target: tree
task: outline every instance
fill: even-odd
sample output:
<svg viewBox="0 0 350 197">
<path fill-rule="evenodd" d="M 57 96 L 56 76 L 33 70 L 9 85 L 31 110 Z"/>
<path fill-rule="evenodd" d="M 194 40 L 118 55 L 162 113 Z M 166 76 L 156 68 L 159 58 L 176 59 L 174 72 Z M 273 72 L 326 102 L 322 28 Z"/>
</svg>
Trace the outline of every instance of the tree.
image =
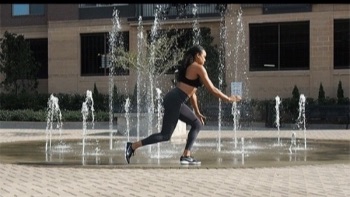
<svg viewBox="0 0 350 197">
<path fill-rule="evenodd" d="M 297 86 L 295 85 L 292 91 L 292 98 L 296 100 L 299 100 L 300 94 Z"/>
<path fill-rule="evenodd" d="M 324 103 L 325 101 L 325 93 L 322 83 L 320 83 L 319 91 L 318 98 L 318 102 L 320 103 Z"/>
<path fill-rule="evenodd" d="M 147 39 L 143 39 L 141 44 L 143 52 L 139 60 L 139 65 L 137 58 L 138 54 L 127 50 L 122 44 L 117 44 L 114 49 L 114 54 L 112 54 L 112 63 L 115 69 L 137 69 L 144 74 L 152 74 L 156 78 L 168 72 L 181 59 L 184 49 L 178 46 L 178 37 L 183 34 L 169 34 L 169 32 L 172 32 L 171 29 L 167 31 L 163 30 L 159 30 L 152 42 L 150 32 L 147 36 Z M 120 36 L 116 39 L 120 40 Z"/>
<path fill-rule="evenodd" d="M 93 94 L 94 96 L 98 96 L 99 92 L 97 88 L 96 83 L 94 83 Z"/>
<path fill-rule="evenodd" d="M 35 90 L 38 84 L 37 79 L 37 74 L 41 65 L 36 61 L 30 48 L 30 44 L 25 40 L 23 35 L 18 35 L 5 31 L 4 36 L 0 41 L 1 45 L 0 58 L 0 73 L 3 73 L 5 75 L 5 79 L 1 83 L 5 89 L 17 95 L 20 92 L 25 92 L 28 90 Z"/>
<path fill-rule="evenodd" d="M 217 46 L 212 44 L 214 38 L 211 34 L 211 32 L 210 28 L 203 27 L 205 28 L 200 28 L 200 43 L 204 48 L 205 49 L 207 54 L 206 61 L 204 66 L 206 67 L 208 75 L 212 82 L 216 87 L 219 87 L 219 78 L 220 68 L 218 64 L 219 60 L 219 51 Z M 203 108 L 210 103 L 214 104 L 215 103 L 219 101 L 216 97 L 212 96 L 206 88 L 199 88 L 198 91 L 199 105 Z M 226 84 L 224 80 L 223 85 L 223 87 L 226 87 Z M 192 44 L 192 39 L 191 42 Z"/>
<path fill-rule="evenodd" d="M 175 72 L 179 63 L 183 57 L 184 52 L 190 48 L 193 44 L 194 33 L 192 28 L 182 29 L 169 28 L 167 29 L 159 30 L 153 41 L 150 34 L 147 34 L 147 39 L 143 39 L 142 46 L 144 50 L 140 58 L 140 64 L 137 64 L 137 54 L 127 51 L 120 44 L 114 49 L 116 58 L 112 61 L 114 68 L 137 69 L 143 74 L 151 72 L 154 80 L 159 76 L 166 74 L 176 74 Z M 215 86 L 218 86 L 219 82 L 219 72 L 220 72 L 218 64 L 219 60 L 219 53 L 216 45 L 212 44 L 214 38 L 211 34 L 210 28 L 205 27 L 200 29 L 200 44 L 203 46 L 207 53 L 205 66 L 209 76 Z M 203 104 L 208 102 L 217 101 L 216 97 L 211 96 L 209 92 L 204 88 L 200 88 L 198 91 L 198 96 Z M 154 62 L 150 62 L 152 56 L 156 57 L 155 58 Z M 172 82 L 176 81 L 176 75 L 175 79 L 171 79 Z"/>
<path fill-rule="evenodd" d="M 339 81 L 337 91 L 337 96 L 338 100 L 344 99 L 344 92 L 342 87 L 342 83 L 343 82 Z"/>
<path fill-rule="evenodd" d="M 294 87 L 292 91 L 292 97 L 290 102 L 288 106 L 287 107 L 289 111 L 290 111 L 293 116 L 296 116 L 298 113 L 299 103 L 300 95 L 298 87 L 295 84 Z"/>
</svg>

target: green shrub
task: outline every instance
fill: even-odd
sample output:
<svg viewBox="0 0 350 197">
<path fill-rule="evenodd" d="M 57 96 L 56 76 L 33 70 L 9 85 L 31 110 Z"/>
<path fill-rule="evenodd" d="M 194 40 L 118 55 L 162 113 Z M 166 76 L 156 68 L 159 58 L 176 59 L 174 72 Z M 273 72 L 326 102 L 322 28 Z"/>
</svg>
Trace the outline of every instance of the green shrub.
<svg viewBox="0 0 350 197">
<path fill-rule="evenodd" d="M 46 122 L 47 120 L 47 110 L 42 110 L 36 111 L 25 109 L 27 110 L 0 110 L 0 121 L 29 121 Z M 62 117 L 62 121 L 64 122 L 77 121 L 79 122 L 83 120 L 82 117 L 81 111 L 75 111 L 63 110 L 62 112 L 61 110 Z M 109 113 L 107 112 L 95 112 L 94 115 L 95 121 L 109 121 Z M 90 115 L 89 120 L 91 120 L 91 112 Z"/>
<path fill-rule="evenodd" d="M 46 121 L 46 115 L 47 117 L 46 111 L 42 110 L 36 111 L 25 109 L 27 110 L 0 110 L 0 121 Z"/>
<path fill-rule="evenodd" d="M 68 122 L 73 121 L 82 122 L 82 120 L 83 120 L 81 111 L 75 111 L 67 110 L 63 110 L 62 112 L 61 110 L 62 117 L 62 121 L 64 122 Z"/>
<path fill-rule="evenodd" d="M 50 98 L 50 94 L 26 93 L 22 93 L 17 95 L 11 94 L 0 93 L 0 110 L 21 110 L 30 109 L 35 111 L 42 110 L 46 110 L 48 106 L 47 106 L 49 98 Z M 53 95 L 58 98 L 58 103 L 61 110 L 80 111 L 82 107 L 82 103 L 86 100 L 86 94 L 70 94 L 58 93 Z M 105 94 L 101 94 L 96 91 L 93 95 L 94 105 L 95 111 L 109 111 L 109 95 Z M 123 106 L 125 101 L 126 96 L 119 94 L 115 89 L 113 99 L 113 106 Z"/>
</svg>

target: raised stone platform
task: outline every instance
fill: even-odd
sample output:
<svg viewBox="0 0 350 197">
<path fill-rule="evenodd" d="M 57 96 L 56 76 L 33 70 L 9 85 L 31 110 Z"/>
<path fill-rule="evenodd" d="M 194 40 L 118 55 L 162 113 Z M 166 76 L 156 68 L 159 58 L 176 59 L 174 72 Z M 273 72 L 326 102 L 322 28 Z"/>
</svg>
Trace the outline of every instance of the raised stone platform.
<svg viewBox="0 0 350 197">
<path fill-rule="evenodd" d="M 181 166 L 169 168 L 144 168 L 139 166 L 123 164 L 118 166 L 89 166 L 78 168 L 67 165 L 29 165 L 5 164 L 1 161 L 5 158 L 0 156 L 0 196 L 6 197 L 11 196 L 204 196 L 297 196 L 329 196 L 346 197 L 350 196 L 349 178 L 350 174 L 350 157 L 348 163 L 338 164 L 317 164 L 276 167 L 232 168 L 200 168 L 193 166 Z M 39 140 L 45 139 L 45 129 L 28 129 L 29 126 L 22 128 L 3 128 L 0 123 L 0 143 Z M 307 139 L 334 140 L 350 140 L 350 130 L 331 130 L 308 130 Z M 237 133 L 238 137 L 252 138 L 271 137 L 276 137 L 276 130 L 267 130 L 262 128 L 251 131 L 241 131 Z M 64 138 L 81 138 L 81 130 L 65 130 Z M 198 138 L 216 138 L 217 131 L 203 129 Z M 232 132 L 225 130 L 222 135 L 226 137 L 232 136 Z M 282 131 L 281 136 L 285 137 L 290 136 L 290 131 Z M 302 136 L 302 131 L 297 131 L 297 136 Z M 13 125 L 22 125 L 14 122 Z"/>
</svg>

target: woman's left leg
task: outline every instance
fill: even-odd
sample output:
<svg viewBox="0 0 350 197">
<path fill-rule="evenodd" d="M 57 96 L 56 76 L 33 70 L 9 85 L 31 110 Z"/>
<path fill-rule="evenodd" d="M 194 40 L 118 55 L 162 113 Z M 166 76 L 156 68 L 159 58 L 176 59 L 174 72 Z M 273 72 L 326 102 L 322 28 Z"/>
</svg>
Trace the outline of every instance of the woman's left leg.
<svg viewBox="0 0 350 197">
<path fill-rule="evenodd" d="M 182 104 L 180 108 L 180 114 L 179 119 L 187 124 L 191 126 L 191 128 L 188 134 L 188 135 L 183 157 L 184 156 L 190 156 L 190 151 L 198 135 L 198 134 L 202 127 L 202 124 L 191 108 L 186 105 L 187 104 Z"/>
</svg>

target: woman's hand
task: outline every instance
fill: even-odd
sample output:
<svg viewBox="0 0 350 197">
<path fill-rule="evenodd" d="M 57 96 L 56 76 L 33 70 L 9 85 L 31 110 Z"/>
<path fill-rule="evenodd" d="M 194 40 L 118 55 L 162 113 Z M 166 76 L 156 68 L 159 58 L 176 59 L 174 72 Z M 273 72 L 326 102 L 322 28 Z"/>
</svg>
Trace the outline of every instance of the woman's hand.
<svg viewBox="0 0 350 197">
<path fill-rule="evenodd" d="M 200 113 L 198 113 L 200 112 L 196 113 L 196 115 L 204 126 L 205 122 L 206 117 Z"/>
<path fill-rule="evenodd" d="M 229 96 L 229 102 L 239 102 L 241 100 L 241 96 L 237 95 L 231 95 L 233 96 Z"/>
</svg>

